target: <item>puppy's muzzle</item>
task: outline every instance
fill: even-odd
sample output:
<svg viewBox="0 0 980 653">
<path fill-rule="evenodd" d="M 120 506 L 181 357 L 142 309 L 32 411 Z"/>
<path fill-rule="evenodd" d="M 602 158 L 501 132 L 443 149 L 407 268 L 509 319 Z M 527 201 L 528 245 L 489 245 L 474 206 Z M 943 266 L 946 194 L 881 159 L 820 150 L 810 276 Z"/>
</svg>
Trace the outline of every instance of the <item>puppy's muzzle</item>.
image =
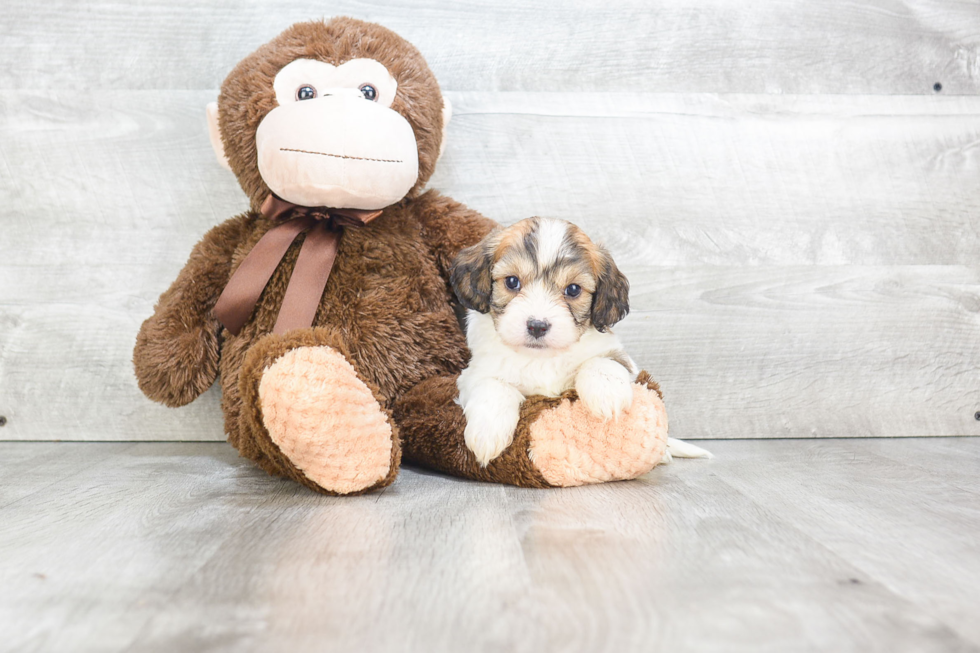
<svg viewBox="0 0 980 653">
<path fill-rule="evenodd" d="M 549 322 L 532 318 L 527 321 L 527 332 L 534 338 L 538 339 L 544 336 L 549 330 L 551 326 Z"/>
</svg>

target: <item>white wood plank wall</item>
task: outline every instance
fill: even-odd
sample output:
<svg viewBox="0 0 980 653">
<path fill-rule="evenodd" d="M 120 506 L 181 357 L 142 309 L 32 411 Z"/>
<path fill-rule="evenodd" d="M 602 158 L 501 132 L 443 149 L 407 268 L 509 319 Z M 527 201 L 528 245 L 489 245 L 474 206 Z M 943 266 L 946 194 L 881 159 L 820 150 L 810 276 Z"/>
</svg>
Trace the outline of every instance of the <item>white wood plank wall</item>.
<svg viewBox="0 0 980 653">
<path fill-rule="evenodd" d="M 246 207 L 242 193 L 210 153 L 203 112 L 225 74 L 240 58 L 295 20 L 345 14 L 381 22 L 413 41 L 428 59 L 456 108 L 447 150 L 431 185 L 505 223 L 536 214 L 571 218 L 608 245 L 632 280 L 634 312 L 620 328 L 635 357 L 664 383 L 674 436 L 683 437 L 813 437 L 980 434 L 980 236 L 980 1 L 896 0 L 805 2 L 801 0 L 570 3 L 508 0 L 463 2 L 83 2 L 6 0 L 0 7 L 0 411 L 0 439 L 164 440 L 223 439 L 215 390 L 183 410 L 158 408 L 138 393 L 129 362 L 135 331 L 205 230 Z"/>
</svg>

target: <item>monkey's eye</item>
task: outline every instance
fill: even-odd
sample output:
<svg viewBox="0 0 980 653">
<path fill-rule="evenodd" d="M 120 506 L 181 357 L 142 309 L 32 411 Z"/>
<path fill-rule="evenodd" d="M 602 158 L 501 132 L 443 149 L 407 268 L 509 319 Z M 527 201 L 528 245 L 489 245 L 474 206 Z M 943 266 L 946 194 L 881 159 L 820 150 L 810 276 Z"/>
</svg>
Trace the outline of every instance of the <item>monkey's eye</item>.
<svg viewBox="0 0 980 653">
<path fill-rule="evenodd" d="M 377 101 L 378 97 L 378 93 L 376 88 L 370 84 L 362 84 L 359 88 L 365 99 L 372 101 Z"/>
<path fill-rule="evenodd" d="M 508 289 L 515 291 L 520 289 L 521 285 L 520 280 L 515 276 L 509 276 L 505 278 L 505 284 Z"/>
<path fill-rule="evenodd" d="M 582 292 L 582 288 L 577 284 L 572 283 L 565 288 L 564 293 L 567 297 L 571 298 L 575 298 L 579 296 Z"/>
<path fill-rule="evenodd" d="M 300 101 L 313 99 L 317 97 L 317 93 L 316 89 L 312 86 L 308 85 L 303 85 L 297 89 L 296 94 L 296 99 Z"/>
</svg>

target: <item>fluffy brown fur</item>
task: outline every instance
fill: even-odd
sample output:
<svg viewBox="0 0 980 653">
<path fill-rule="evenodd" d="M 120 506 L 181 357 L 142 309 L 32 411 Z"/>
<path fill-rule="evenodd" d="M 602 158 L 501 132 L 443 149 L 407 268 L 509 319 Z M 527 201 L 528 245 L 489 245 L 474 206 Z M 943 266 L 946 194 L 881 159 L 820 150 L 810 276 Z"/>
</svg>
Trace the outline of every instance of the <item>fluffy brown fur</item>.
<svg viewBox="0 0 980 653">
<path fill-rule="evenodd" d="M 366 227 L 346 230 L 312 329 L 293 331 L 281 336 L 271 334 L 303 238 L 292 246 L 265 289 L 252 316 L 237 337 L 222 329 L 223 342 L 217 341 L 220 327 L 210 312 L 232 272 L 273 222 L 254 213 L 236 218 L 208 233 L 192 254 L 187 266 L 159 302 L 154 315 L 145 322 L 137 339 L 134 361 L 140 386 L 148 396 L 171 406 L 185 405 L 213 384 L 220 369 L 225 427 L 230 443 L 269 472 L 284 475 L 319 490 L 281 455 L 262 427 L 256 392 L 263 370 L 285 351 L 296 346 L 331 346 L 345 355 L 385 409 L 390 409 L 395 399 L 428 377 L 456 373 L 465 363 L 468 351 L 452 305 L 448 281 L 449 262 L 463 246 L 478 242 L 495 224 L 453 201 L 430 191 L 389 208 Z M 394 480 L 400 449 L 394 446 L 392 473 L 385 484 Z"/>
<path fill-rule="evenodd" d="M 258 388 L 264 371 L 286 352 L 298 347 L 330 347 L 344 355 L 392 423 L 391 468 L 387 476 L 364 492 L 393 482 L 402 453 L 399 433 L 406 433 L 406 459 L 457 475 L 535 487 L 547 485 L 519 445 L 485 470 L 479 470 L 465 448 L 453 380 L 468 359 L 465 341 L 454 311 L 457 306 L 450 284 L 450 268 L 459 251 L 477 243 L 496 226 L 492 221 L 433 191 L 421 192 L 439 154 L 442 129 L 442 99 L 436 80 L 416 49 L 384 27 L 341 17 L 330 22 L 298 23 L 242 61 L 224 81 L 219 100 L 220 126 L 225 152 L 253 210 L 208 231 L 138 334 L 133 360 L 140 387 L 148 397 L 170 406 L 186 405 L 209 387 L 220 373 L 225 427 L 230 443 L 268 472 L 288 477 L 318 492 L 329 492 L 311 480 L 278 448 L 263 425 Z M 406 197 L 363 228 L 346 228 L 312 327 L 271 335 L 303 238 L 293 243 L 262 294 L 251 317 L 237 336 L 223 330 L 213 314 L 214 305 L 234 270 L 274 223 L 256 212 L 269 192 L 256 167 L 255 133 L 260 121 L 275 105 L 272 81 L 280 68 L 300 56 L 336 64 L 361 56 L 380 60 L 398 81 L 398 93 L 392 107 L 411 123 L 419 148 L 419 178 Z M 524 410 L 529 421 L 553 400 L 529 400 Z"/>
</svg>

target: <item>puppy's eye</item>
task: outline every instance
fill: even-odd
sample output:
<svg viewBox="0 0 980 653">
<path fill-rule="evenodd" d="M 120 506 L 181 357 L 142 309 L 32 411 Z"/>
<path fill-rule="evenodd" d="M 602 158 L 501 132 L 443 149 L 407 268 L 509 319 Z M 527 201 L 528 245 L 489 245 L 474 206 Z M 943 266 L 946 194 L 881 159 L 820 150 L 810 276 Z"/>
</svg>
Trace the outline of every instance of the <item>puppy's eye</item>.
<svg viewBox="0 0 980 653">
<path fill-rule="evenodd" d="M 298 88 L 296 92 L 296 98 L 298 101 L 307 100 L 313 99 L 317 97 L 317 91 L 313 86 L 309 85 L 303 85 Z"/>
<path fill-rule="evenodd" d="M 373 85 L 369 84 L 364 84 L 359 87 L 359 89 L 364 97 L 364 98 L 370 101 L 377 101 L 378 97 L 378 93 L 376 89 Z"/>
<path fill-rule="evenodd" d="M 516 291 L 520 289 L 521 285 L 520 280 L 515 276 L 508 276 L 505 280 L 505 284 L 508 289 Z"/>
<path fill-rule="evenodd" d="M 581 293 L 582 289 L 579 285 L 575 284 L 569 284 L 565 289 L 564 293 L 567 297 L 572 298 L 578 297 Z"/>
</svg>

